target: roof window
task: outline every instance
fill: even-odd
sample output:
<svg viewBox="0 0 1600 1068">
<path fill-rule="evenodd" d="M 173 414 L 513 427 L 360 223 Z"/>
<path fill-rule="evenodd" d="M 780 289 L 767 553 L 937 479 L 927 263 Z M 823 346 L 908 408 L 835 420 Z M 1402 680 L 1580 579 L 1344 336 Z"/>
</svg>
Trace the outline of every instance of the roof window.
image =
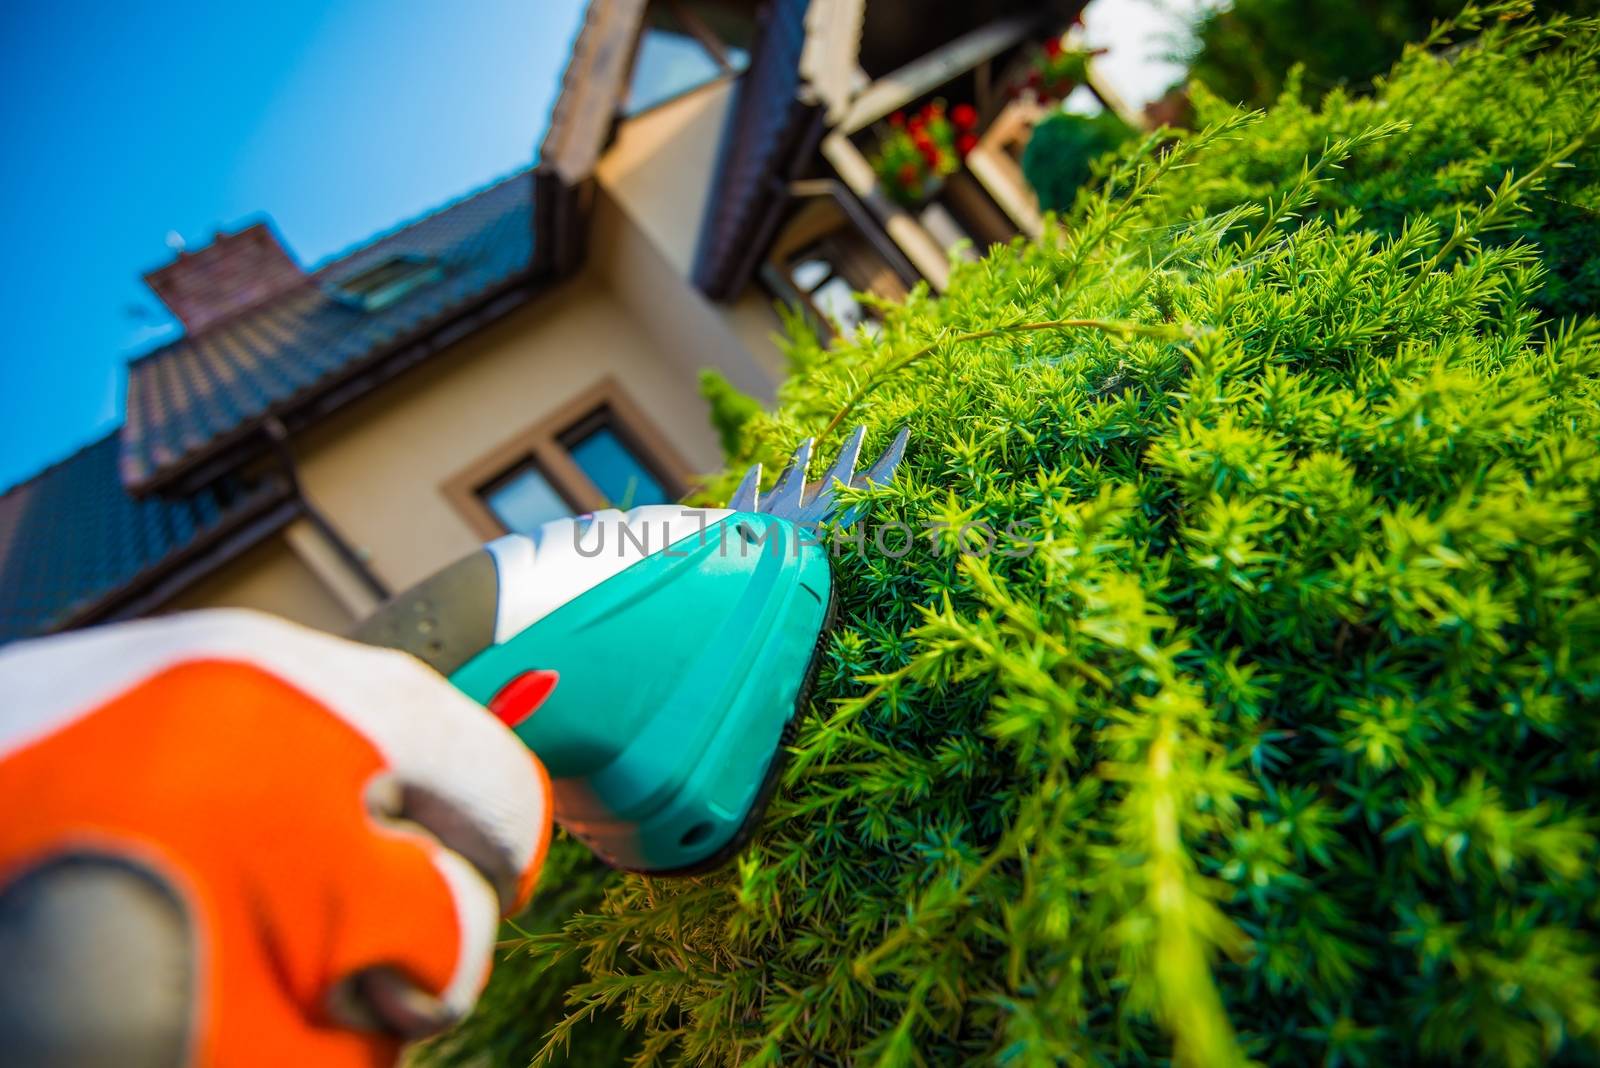
<svg viewBox="0 0 1600 1068">
<path fill-rule="evenodd" d="M 336 296 L 345 302 L 369 312 L 377 311 L 389 306 L 414 290 L 437 281 L 444 276 L 439 264 L 431 258 L 413 255 L 395 255 L 382 260 L 337 284 L 335 288 Z"/>
</svg>

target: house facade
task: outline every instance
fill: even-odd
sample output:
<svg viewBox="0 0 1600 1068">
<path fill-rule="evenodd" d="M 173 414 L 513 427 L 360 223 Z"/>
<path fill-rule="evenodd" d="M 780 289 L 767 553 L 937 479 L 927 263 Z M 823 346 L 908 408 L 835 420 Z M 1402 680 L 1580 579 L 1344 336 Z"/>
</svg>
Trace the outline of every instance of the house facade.
<svg viewBox="0 0 1600 1068">
<path fill-rule="evenodd" d="M 899 298 L 919 282 L 941 290 L 954 257 L 1041 226 L 1016 162 L 1037 102 L 1014 91 L 1038 41 L 1060 39 L 1080 4 L 774 0 L 758 5 L 702 0 L 594 0 L 579 34 L 537 164 L 311 270 L 302 269 L 267 223 L 248 226 L 151 272 L 145 280 L 185 326 L 183 336 L 129 364 L 124 426 L 0 496 L 0 641 L 145 614 L 216 605 L 252 606 L 341 632 L 382 600 L 497 535 L 571 512 L 679 499 L 722 460 L 696 381 L 708 366 L 754 396 L 768 398 L 784 375 L 777 304 L 789 303 L 826 332 L 871 327 L 872 309 L 853 294 Z M 890 194 L 870 155 L 907 109 L 945 98 L 967 102 L 977 116 L 963 167 L 914 204 Z"/>
</svg>

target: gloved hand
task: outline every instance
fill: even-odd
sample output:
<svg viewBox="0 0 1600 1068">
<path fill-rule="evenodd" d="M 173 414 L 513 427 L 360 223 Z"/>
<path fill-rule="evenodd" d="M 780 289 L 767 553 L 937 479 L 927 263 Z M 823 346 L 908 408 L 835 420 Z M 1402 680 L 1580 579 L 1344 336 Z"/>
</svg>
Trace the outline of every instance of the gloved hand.
<svg viewBox="0 0 1600 1068">
<path fill-rule="evenodd" d="M 353 1066 L 391 1064 L 403 1040 L 444 1026 L 467 1012 L 486 979 L 498 917 L 525 901 L 549 841 L 551 796 L 543 767 L 512 734 L 436 674 L 404 654 L 362 646 L 257 614 L 227 609 L 114 626 L 10 646 L 0 656 L 0 1064 Z"/>
</svg>

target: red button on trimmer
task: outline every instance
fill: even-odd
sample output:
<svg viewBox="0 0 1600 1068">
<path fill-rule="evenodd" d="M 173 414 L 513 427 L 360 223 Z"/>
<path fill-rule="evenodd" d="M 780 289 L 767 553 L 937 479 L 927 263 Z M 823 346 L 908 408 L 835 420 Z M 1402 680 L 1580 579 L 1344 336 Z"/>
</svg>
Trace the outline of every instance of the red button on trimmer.
<svg viewBox="0 0 1600 1068">
<path fill-rule="evenodd" d="M 559 673 L 552 670 L 531 670 L 518 676 L 502 687 L 488 703 L 489 710 L 508 727 L 515 728 L 540 707 L 552 692 L 559 680 Z"/>
</svg>

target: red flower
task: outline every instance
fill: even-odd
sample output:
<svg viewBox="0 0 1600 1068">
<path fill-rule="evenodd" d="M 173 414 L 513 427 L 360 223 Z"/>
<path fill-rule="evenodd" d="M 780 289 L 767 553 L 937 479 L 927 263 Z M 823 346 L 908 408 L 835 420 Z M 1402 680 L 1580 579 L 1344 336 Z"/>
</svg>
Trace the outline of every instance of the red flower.
<svg viewBox="0 0 1600 1068">
<path fill-rule="evenodd" d="M 930 170 L 937 172 L 939 168 L 940 158 L 940 152 L 938 148 L 930 142 L 920 146 L 919 149 Z"/>
<path fill-rule="evenodd" d="M 926 152 L 932 145 L 931 139 L 927 132 L 923 129 L 919 128 L 911 134 L 911 138 L 914 145 L 919 151 Z"/>
<path fill-rule="evenodd" d="M 956 105 L 952 110 L 951 115 L 952 122 L 958 130 L 968 131 L 973 129 L 977 124 L 978 116 L 974 107 L 966 103 Z"/>
<path fill-rule="evenodd" d="M 1062 51 L 1062 45 L 1059 38 L 1051 38 L 1046 41 L 1044 45 L 1044 50 L 1047 56 L 1054 58 L 1060 55 Z"/>
<path fill-rule="evenodd" d="M 903 128 L 906 123 L 906 117 L 903 111 L 895 111 L 889 117 L 890 125 L 895 128 Z"/>
<path fill-rule="evenodd" d="M 919 114 L 913 116 L 907 120 L 906 127 L 914 136 L 923 130 L 926 124 L 923 115 Z"/>
<path fill-rule="evenodd" d="M 897 177 L 901 186 L 908 189 L 915 185 L 919 176 L 916 165 L 908 161 L 902 164 L 898 170 Z"/>
<path fill-rule="evenodd" d="M 963 158 L 969 154 L 978 144 L 978 139 L 973 133 L 963 133 L 957 137 L 955 144 L 957 151 Z"/>
</svg>

